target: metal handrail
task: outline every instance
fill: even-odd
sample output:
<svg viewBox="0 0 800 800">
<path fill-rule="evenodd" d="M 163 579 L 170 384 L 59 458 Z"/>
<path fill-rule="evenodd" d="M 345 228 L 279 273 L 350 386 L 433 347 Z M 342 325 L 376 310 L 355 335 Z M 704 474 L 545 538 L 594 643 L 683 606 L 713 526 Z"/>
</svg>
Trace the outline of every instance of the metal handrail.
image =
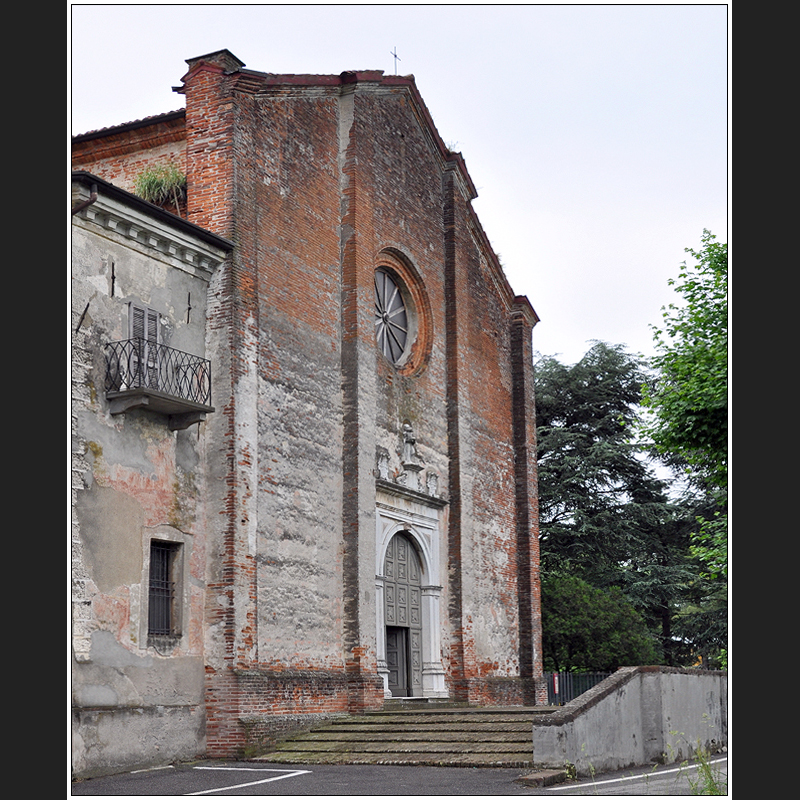
<svg viewBox="0 0 800 800">
<path fill-rule="evenodd" d="M 211 406 L 211 384 L 210 361 L 142 338 L 133 338 L 106 344 L 106 375 L 105 384 L 106 392 L 122 392 L 146 389 L 205 406 Z"/>
</svg>

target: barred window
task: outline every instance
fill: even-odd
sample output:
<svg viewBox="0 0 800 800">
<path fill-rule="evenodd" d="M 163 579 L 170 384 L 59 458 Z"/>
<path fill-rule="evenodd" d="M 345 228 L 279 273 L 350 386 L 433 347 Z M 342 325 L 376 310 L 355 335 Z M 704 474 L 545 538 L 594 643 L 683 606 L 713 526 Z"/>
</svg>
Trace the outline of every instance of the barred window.
<svg viewBox="0 0 800 800">
<path fill-rule="evenodd" d="M 152 540 L 150 548 L 149 588 L 148 633 L 151 636 L 174 636 L 179 635 L 176 590 L 176 581 L 179 558 L 180 544 Z"/>
</svg>

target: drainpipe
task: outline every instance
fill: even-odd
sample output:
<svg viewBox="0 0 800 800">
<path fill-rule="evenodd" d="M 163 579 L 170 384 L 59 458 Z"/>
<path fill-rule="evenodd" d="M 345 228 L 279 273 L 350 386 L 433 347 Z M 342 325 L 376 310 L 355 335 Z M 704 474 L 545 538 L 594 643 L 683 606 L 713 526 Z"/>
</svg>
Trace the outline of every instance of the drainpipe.
<svg viewBox="0 0 800 800">
<path fill-rule="evenodd" d="M 90 198 L 87 200 L 82 202 L 72 209 L 72 215 L 74 215 L 95 202 L 98 197 L 97 188 L 97 184 L 92 184 L 91 189 Z"/>
</svg>

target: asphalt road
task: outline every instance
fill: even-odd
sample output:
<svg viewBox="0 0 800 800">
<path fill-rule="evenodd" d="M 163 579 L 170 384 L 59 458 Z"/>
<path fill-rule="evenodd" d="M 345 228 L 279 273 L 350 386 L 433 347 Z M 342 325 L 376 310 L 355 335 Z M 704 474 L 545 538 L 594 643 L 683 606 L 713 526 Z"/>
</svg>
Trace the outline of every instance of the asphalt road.
<svg viewBox="0 0 800 800">
<path fill-rule="evenodd" d="M 427 767 L 361 766 L 325 766 L 263 765 L 253 762 L 221 762 L 205 761 L 72 782 L 71 796 L 239 796 L 262 795 L 287 796 L 356 796 L 360 795 L 423 796 L 518 796 L 525 795 L 576 796 L 674 796 L 699 794 L 692 786 L 702 778 L 694 764 L 630 769 L 547 787 L 529 787 L 517 779 L 530 774 L 531 770 Z M 717 779 L 727 786 L 727 756 L 719 756 L 711 763 Z"/>
</svg>

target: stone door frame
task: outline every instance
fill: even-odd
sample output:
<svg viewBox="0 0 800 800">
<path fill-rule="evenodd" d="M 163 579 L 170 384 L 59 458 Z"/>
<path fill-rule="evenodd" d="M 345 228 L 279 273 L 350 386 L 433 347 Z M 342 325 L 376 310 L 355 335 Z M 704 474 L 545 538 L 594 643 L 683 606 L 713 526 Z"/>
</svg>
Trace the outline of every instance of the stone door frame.
<svg viewBox="0 0 800 800">
<path fill-rule="evenodd" d="M 440 608 L 442 589 L 439 554 L 441 545 L 440 511 L 444 504 L 440 501 L 431 502 L 426 496 L 394 486 L 378 485 L 376 506 L 376 541 L 375 564 L 376 586 L 376 643 L 378 672 L 383 681 L 385 698 L 392 697 L 388 684 L 388 669 L 386 653 L 385 586 L 384 564 L 388 545 L 395 534 L 402 532 L 413 542 L 421 564 L 422 642 L 422 697 L 443 698 L 449 697 L 445 682 L 445 674 L 441 658 L 441 619 Z"/>
</svg>

